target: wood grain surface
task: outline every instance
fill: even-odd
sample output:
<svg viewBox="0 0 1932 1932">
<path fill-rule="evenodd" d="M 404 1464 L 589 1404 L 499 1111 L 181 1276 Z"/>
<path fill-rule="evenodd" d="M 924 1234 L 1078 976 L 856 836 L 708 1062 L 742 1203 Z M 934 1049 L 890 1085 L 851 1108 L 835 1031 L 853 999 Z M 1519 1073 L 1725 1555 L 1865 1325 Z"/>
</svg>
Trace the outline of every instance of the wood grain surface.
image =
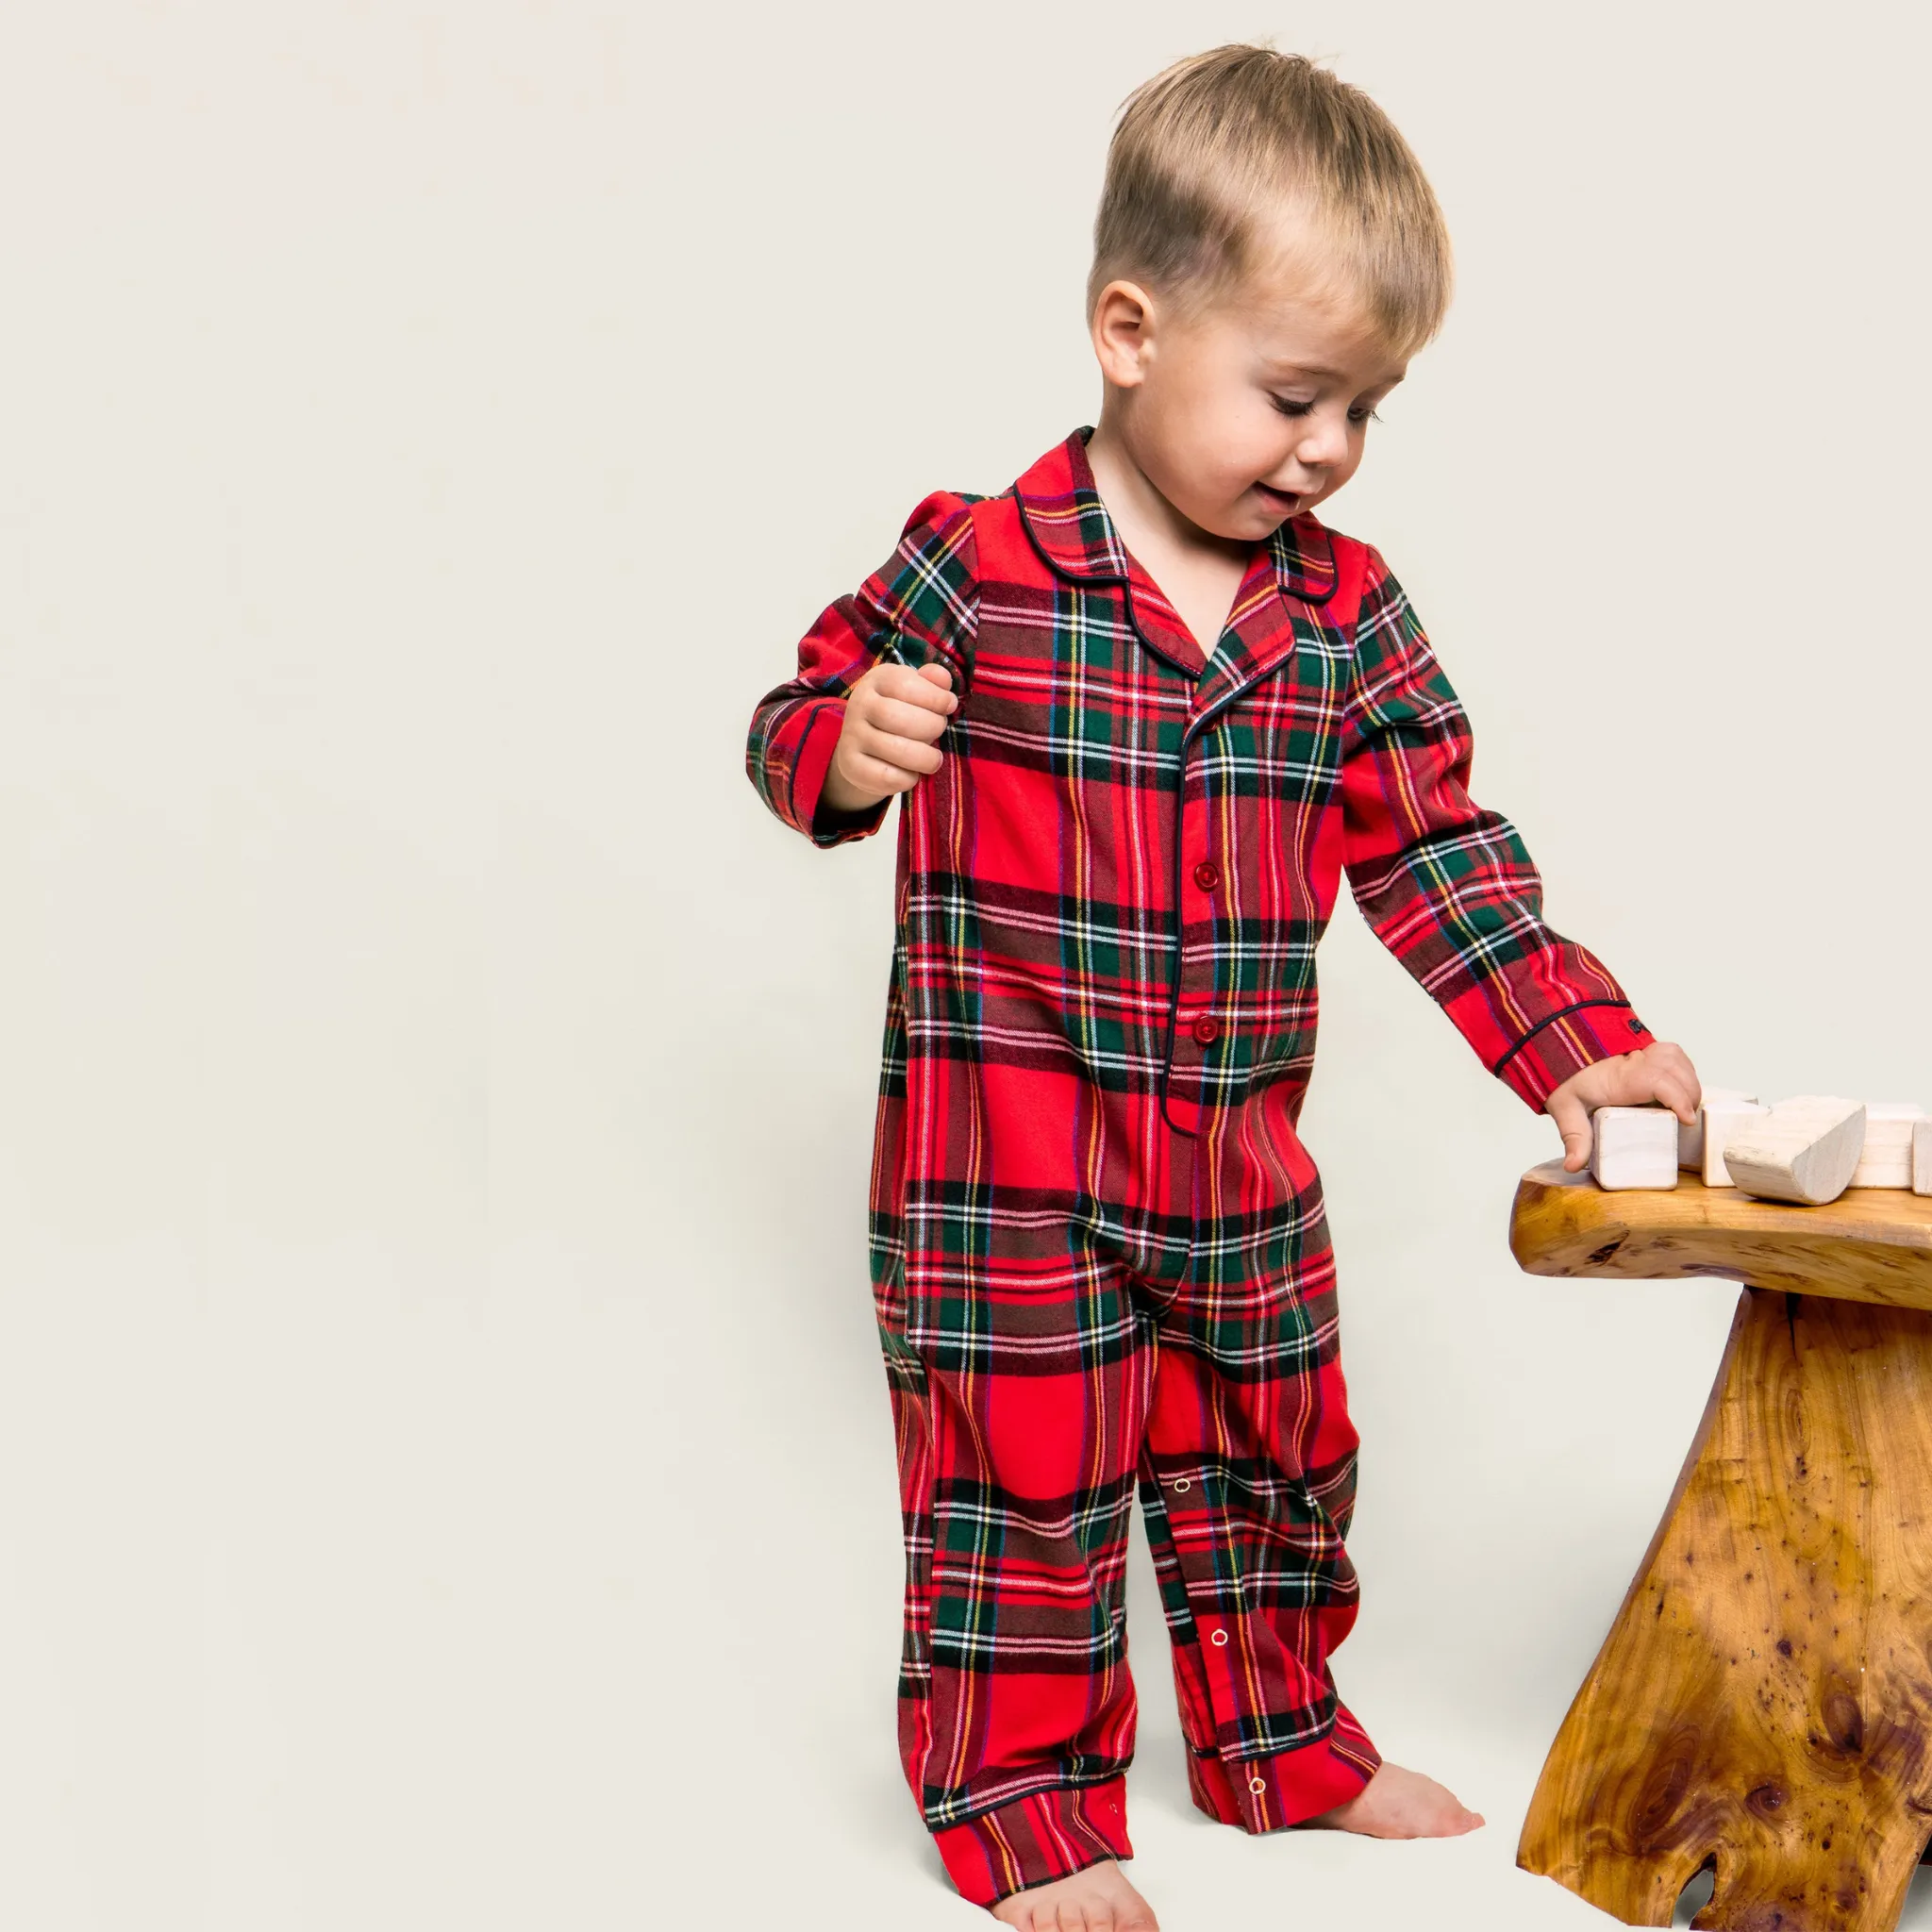
<svg viewBox="0 0 1932 1932">
<path fill-rule="evenodd" d="M 1890 1932 L 1932 1822 L 1932 1317 L 1913 1311 L 1747 1290 L 1742 1298 L 1711 1401 L 1668 1510 L 1606 1642 L 1557 1738 L 1525 1821 L 1518 1859 L 1632 1925 L 1668 1925 L 1681 1889 L 1707 1864 L 1714 1865 L 1715 1894 L 1692 1924 L 1727 1932 Z"/>
<path fill-rule="evenodd" d="M 1710 1189 L 1687 1173 L 1673 1191 L 1606 1192 L 1553 1161 L 1530 1171 L 1519 1185 L 1511 1224 L 1511 1250 L 1527 1273 L 1544 1275 L 1641 1279 L 1716 1275 L 1768 1289 L 1932 1310 L 1932 1198 L 1891 1191 L 1857 1191 L 1821 1208 L 1753 1200 L 1733 1189 Z"/>
<path fill-rule="evenodd" d="M 1632 1925 L 1668 1925 L 1682 1887 L 1708 1864 L 1716 1890 L 1694 1924 L 1725 1932 L 1890 1932 L 1932 1824 L 1932 1200 L 1889 1191 L 1857 1191 L 1819 1208 L 1758 1201 L 1684 1177 L 1674 1191 L 1606 1193 L 1551 1162 L 1523 1177 L 1512 1216 L 1511 1249 L 1529 1273 L 1609 1279 L 1717 1275 L 1747 1282 L 1709 1402 L 1654 1541 L 1553 1747 L 1525 1823 L 1518 1858 Z"/>
</svg>

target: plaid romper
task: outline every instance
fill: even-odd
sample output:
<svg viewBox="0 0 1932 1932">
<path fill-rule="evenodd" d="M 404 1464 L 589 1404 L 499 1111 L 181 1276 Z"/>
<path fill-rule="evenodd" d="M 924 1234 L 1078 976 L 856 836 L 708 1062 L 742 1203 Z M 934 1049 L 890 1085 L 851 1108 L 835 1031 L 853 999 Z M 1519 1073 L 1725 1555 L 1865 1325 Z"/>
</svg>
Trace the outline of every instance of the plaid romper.
<svg viewBox="0 0 1932 1932">
<path fill-rule="evenodd" d="M 907 795 L 898 828 L 897 914 L 870 1208 L 873 1285 L 895 1416 L 908 1572 L 899 1737 L 907 1776 L 961 1893 L 982 1905 L 1129 1850 L 1123 1796 L 1136 1722 L 1123 1607 L 1128 1516 L 1138 1486 L 1164 1600 L 1194 1801 L 1213 1817 L 1258 1833 L 1311 1817 L 1356 1793 L 1380 1759 L 1336 1691 L 1327 1658 L 1355 1620 L 1357 1586 L 1345 1548 L 1357 1451 L 1340 1365 L 1334 1270 L 1318 1174 L 1296 1132 L 1316 1036 L 1315 951 L 1344 872 L 1368 923 L 1501 1078 L 1534 1108 L 1580 1067 L 1651 1041 L 1606 969 L 1541 922 L 1540 879 L 1511 825 L 1470 801 L 1468 724 L 1402 591 L 1376 552 L 1302 515 L 1257 547 L 1210 659 L 1122 543 L 1094 489 L 1081 430 L 991 500 L 937 493 L 918 508 L 888 564 L 824 612 L 799 646 L 799 675 L 758 705 L 747 769 L 773 811 L 824 846 L 875 832 L 886 808 L 842 818 L 819 805 L 845 691 L 881 658 L 944 664 L 962 701 L 942 740 L 943 767 Z"/>
</svg>

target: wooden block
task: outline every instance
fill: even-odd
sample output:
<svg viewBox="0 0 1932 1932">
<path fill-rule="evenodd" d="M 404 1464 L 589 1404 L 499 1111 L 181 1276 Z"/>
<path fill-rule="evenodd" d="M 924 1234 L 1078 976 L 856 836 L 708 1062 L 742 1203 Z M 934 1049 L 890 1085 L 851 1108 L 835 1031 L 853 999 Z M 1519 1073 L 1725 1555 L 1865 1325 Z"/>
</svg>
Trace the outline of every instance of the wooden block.
<svg viewBox="0 0 1932 1932">
<path fill-rule="evenodd" d="M 1607 1191 L 1675 1189 L 1678 1176 L 1678 1121 L 1667 1108 L 1652 1107 L 1596 1108 L 1592 1115 L 1593 1137 L 1591 1172 L 1598 1186 Z"/>
<path fill-rule="evenodd" d="M 1806 1096 L 1783 1102 L 1740 1127 L 1730 1138 L 1724 1156 L 1733 1184 L 1752 1195 L 1807 1205 L 1824 1205 L 1842 1193 L 1858 1163 L 1865 1134 L 1865 1105 L 1836 1097 Z"/>
<path fill-rule="evenodd" d="M 1724 1156 L 1730 1140 L 1752 1120 L 1768 1112 L 1769 1108 L 1753 1100 L 1733 1099 L 1711 1101 L 1707 1099 L 1699 1115 L 1703 1123 L 1702 1176 L 1706 1187 L 1731 1187 L 1733 1183 Z"/>
<path fill-rule="evenodd" d="M 1695 1121 L 1688 1126 L 1679 1124 L 1679 1168 L 1700 1173 L 1706 1168 L 1705 1108 L 1725 1105 L 1757 1104 L 1757 1096 L 1734 1090 L 1707 1086 L 1702 1089 L 1701 1101 Z"/>
<path fill-rule="evenodd" d="M 1912 1185 L 1912 1150 L 1915 1123 L 1926 1118 L 1925 1109 L 1912 1103 L 1867 1103 L 1867 1131 L 1860 1159 L 1848 1185 L 1853 1188 L 1909 1189 Z"/>
<path fill-rule="evenodd" d="M 1932 1120 L 1914 1123 L 1912 1142 L 1913 1158 L 1912 1191 L 1918 1195 L 1932 1195 Z"/>
</svg>

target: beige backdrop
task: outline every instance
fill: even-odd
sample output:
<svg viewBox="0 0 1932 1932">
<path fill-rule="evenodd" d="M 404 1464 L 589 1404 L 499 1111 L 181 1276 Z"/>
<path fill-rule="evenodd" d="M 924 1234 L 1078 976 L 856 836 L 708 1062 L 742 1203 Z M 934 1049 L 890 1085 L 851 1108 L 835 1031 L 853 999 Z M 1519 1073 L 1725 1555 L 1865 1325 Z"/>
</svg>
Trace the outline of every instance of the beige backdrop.
<svg viewBox="0 0 1932 1932">
<path fill-rule="evenodd" d="M 967 1925 L 900 1789 L 891 1733 L 899 1563 L 890 1432 L 865 1286 L 862 1205 L 888 944 L 891 842 L 818 855 L 761 813 L 740 769 L 746 717 L 819 608 L 878 561 L 928 488 L 998 489 L 1098 405 L 1079 313 L 1087 235 L 1112 108 L 1177 54 L 1240 36 L 1327 55 L 1389 107 L 1432 173 L 1459 244 L 1461 294 L 1332 517 L 1382 547 L 1413 593 L 1478 724 L 1477 791 L 1524 827 L 1559 926 L 1589 941 L 1715 1080 L 1927 1100 L 1927 672 L 1918 572 L 1928 499 L 1923 8 L 1411 1 L 735 7 L 112 0 L 8 11 L 0 39 L 0 1923 L 44 1932 Z M 1390 1753 L 1447 1776 L 1491 1824 L 1453 1845 L 1240 1840 L 1187 1808 L 1159 1624 L 1142 1567 L 1131 1615 L 1146 1697 L 1134 1868 L 1169 1925 L 1584 1926 L 1587 1910 L 1510 1861 L 1540 1758 L 1669 1491 L 1733 1300 L 1720 1283 L 1574 1288 L 1520 1277 L 1502 1241 L 1515 1175 L 1555 1147 L 1345 910 L 1324 951 L 1325 1040 L 1306 1128 L 1330 1188 L 1362 1464 L 1362 1622 L 1339 1661 L 1348 1696 Z"/>
</svg>

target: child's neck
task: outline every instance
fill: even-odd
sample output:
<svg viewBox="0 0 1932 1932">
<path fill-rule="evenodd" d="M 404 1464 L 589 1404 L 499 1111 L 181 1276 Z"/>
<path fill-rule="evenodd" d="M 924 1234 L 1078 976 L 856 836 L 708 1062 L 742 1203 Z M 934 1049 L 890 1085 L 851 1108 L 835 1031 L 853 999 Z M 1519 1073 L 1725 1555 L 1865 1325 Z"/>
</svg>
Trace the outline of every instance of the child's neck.
<svg viewBox="0 0 1932 1932">
<path fill-rule="evenodd" d="M 1247 568 L 1254 546 L 1244 541 L 1215 536 L 1191 522 L 1159 491 L 1135 459 L 1109 409 L 1106 408 L 1086 449 L 1097 491 L 1130 555 L 1172 604 L 1206 656 L 1212 654 Z"/>
</svg>

